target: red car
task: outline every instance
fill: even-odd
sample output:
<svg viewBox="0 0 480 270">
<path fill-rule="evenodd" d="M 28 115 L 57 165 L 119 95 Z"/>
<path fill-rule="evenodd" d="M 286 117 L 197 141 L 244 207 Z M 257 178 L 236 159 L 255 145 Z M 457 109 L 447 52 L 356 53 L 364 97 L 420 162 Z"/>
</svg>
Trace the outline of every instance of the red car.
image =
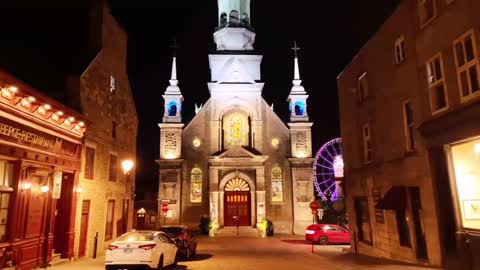
<svg viewBox="0 0 480 270">
<path fill-rule="evenodd" d="M 308 226 L 306 230 L 306 240 L 324 245 L 331 243 L 336 243 L 349 244 L 351 240 L 349 231 L 338 225 L 332 224 L 313 224 Z"/>
</svg>

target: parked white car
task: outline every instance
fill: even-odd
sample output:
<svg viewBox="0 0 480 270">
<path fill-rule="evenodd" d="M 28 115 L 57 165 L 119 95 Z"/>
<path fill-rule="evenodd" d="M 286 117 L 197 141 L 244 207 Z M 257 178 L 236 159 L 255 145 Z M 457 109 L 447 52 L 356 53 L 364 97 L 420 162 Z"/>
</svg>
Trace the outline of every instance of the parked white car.
<svg viewBox="0 0 480 270">
<path fill-rule="evenodd" d="M 109 246 L 106 252 L 105 263 L 105 269 L 110 270 L 125 269 L 141 267 L 148 267 L 152 269 L 163 269 L 164 266 L 171 265 L 176 265 L 179 255 L 175 244 L 165 233 L 158 231 L 132 231 L 122 235 L 112 243 Z"/>
</svg>

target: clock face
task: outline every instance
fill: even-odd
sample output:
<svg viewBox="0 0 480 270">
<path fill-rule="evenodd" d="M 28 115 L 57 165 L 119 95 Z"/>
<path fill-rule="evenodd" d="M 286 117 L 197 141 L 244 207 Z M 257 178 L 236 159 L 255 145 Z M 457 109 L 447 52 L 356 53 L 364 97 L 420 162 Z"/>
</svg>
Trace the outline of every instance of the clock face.
<svg viewBox="0 0 480 270">
<path fill-rule="evenodd" d="M 201 145 L 201 142 L 199 138 L 194 138 L 192 142 L 193 146 L 197 148 L 198 147 Z"/>
</svg>

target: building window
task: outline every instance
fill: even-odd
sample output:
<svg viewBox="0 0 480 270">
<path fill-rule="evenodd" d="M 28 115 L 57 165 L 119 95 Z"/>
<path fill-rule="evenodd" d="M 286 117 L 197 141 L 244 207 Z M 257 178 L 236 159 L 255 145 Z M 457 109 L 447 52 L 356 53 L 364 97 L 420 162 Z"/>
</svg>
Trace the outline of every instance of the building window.
<svg viewBox="0 0 480 270">
<path fill-rule="evenodd" d="M 116 87 L 115 80 L 115 79 L 111 74 L 110 79 L 110 91 L 113 95 L 115 92 L 115 85 Z"/>
<path fill-rule="evenodd" d="M 173 117 L 177 115 L 177 103 L 175 101 L 171 101 L 168 105 L 168 116 L 169 116 Z"/>
<path fill-rule="evenodd" d="M 12 186 L 13 182 L 13 164 L 11 163 L 0 161 L 0 242 L 5 242 L 7 239 L 7 223 L 9 211 L 10 194 L 13 190 Z"/>
<path fill-rule="evenodd" d="M 406 211 L 404 210 L 396 210 L 396 218 L 398 234 L 399 238 L 400 246 L 411 247 L 410 233 L 407 221 Z"/>
<path fill-rule="evenodd" d="M 372 237 L 370 219 L 368 203 L 368 199 L 365 197 L 356 197 L 355 200 L 355 204 L 356 220 L 358 235 L 359 240 L 368 244 L 372 245 Z"/>
<path fill-rule="evenodd" d="M 112 154 L 110 154 L 109 161 L 109 181 L 116 181 L 117 179 L 118 164 L 117 160 L 117 156 Z"/>
<path fill-rule="evenodd" d="M 427 77 L 428 87 L 431 109 L 432 113 L 439 112 L 448 108 L 448 102 L 447 100 L 445 82 L 443 72 L 443 65 L 442 58 L 440 54 L 439 54 L 426 63 L 426 73 Z"/>
<path fill-rule="evenodd" d="M 295 104 L 295 115 L 298 116 L 303 116 L 304 114 L 304 103 L 299 101 L 298 100 Z"/>
<path fill-rule="evenodd" d="M 406 150 L 409 151 L 413 151 L 415 148 L 414 127 L 413 104 L 409 101 L 403 103 L 404 126 L 405 130 L 406 142 Z"/>
<path fill-rule="evenodd" d="M 403 36 L 399 38 L 398 38 L 395 43 L 395 51 L 396 63 L 398 64 L 404 61 L 406 57 L 405 50 L 405 40 Z"/>
<path fill-rule="evenodd" d="M 115 139 L 116 139 L 117 135 L 117 123 L 114 121 L 112 121 L 112 138 Z"/>
<path fill-rule="evenodd" d="M 456 62 L 458 82 L 459 82 L 460 93 L 463 101 L 466 98 L 471 97 L 475 94 L 480 94 L 479 81 L 479 69 L 475 39 L 473 31 L 469 31 L 469 32 L 454 42 L 454 50 Z"/>
<path fill-rule="evenodd" d="M 357 86 L 358 94 L 360 102 L 363 102 L 369 95 L 369 91 L 368 86 L 366 73 L 364 73 L 358 78 L 357 82 Z"/>
<path fill-rule="evenodd" d="M 449 167 L 452 171 L 451 175 L 454 176 L 453 183 L 454 183 L 457 195 L 455 199 L 458 200 L 456 205 L 459 207 L 458 212 L 461 214 L 460 219 L 462 228 L 468 230 L 480 230 L 480 171 L 478 166 L 478 162 L 480 158 L 480 138 L 476 138 L 476 139 L 452 145 L 450 149 L 449 161 L 450 165 Z"/>
<path fill-rule="evenodd" d="M 283 184 L 282 169 L 279 167 L 274 167 L 272 170 L 272 174 L 271 178 L 272 184 L 272 202 L 282 202 L 284 201 L 283 194 Z"/>
<path fill-rule="evenodd" d="M 363 149 L 363 158 L 365 163 L 372 161 L 373 149 L 372 150 L 371 133 L 370 126 L 369 124 L 365 124 L 362 129 Z"/>
<path fill-rule="evenodd" d="M 427 24 L 429 22 L 435 17 L 436 13 L 435 0 L 418 0 L 418 4 L 419 14 L 420 25 L 423 26 Z"/>
<path fill-rule="evenodd" d="M 85 172 L 84 177 L 87 179 L 93 179 L 94 177 L 94 167 L 95 153 L 95 149 L 90 147 L 86 147 L 85 156 Z"/>
<path fill-rule="evenodd" d="M 113 239 L 113 234 L 114 220 L 115 200 L 108 200 L 107 207 L 106 227 L 105 234 L 105 241 L 107 241 Z"/>
<path fill-rule="evenodd" d="M 191 172 L 191 185 L 190 198 L 190 202 L 194 203 L 198 203 L 202 202 L 202 171 L 198 168 L 193 168 Z"/>
</svg>

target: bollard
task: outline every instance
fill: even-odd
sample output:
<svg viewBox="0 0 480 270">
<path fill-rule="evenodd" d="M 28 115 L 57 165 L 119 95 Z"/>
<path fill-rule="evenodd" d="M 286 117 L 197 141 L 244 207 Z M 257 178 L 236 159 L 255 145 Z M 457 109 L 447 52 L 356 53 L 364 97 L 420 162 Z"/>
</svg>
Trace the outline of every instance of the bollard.
<svg viewBox="0 0 480 270">
<path fill-rule="evenodd" d="M 94 238 L 94 243 L 93 256 L 94 260 L 97 256 L 97 252 L 98 238 L 98 232 L 96 232 L 96 234 Z"/>
</svg>

